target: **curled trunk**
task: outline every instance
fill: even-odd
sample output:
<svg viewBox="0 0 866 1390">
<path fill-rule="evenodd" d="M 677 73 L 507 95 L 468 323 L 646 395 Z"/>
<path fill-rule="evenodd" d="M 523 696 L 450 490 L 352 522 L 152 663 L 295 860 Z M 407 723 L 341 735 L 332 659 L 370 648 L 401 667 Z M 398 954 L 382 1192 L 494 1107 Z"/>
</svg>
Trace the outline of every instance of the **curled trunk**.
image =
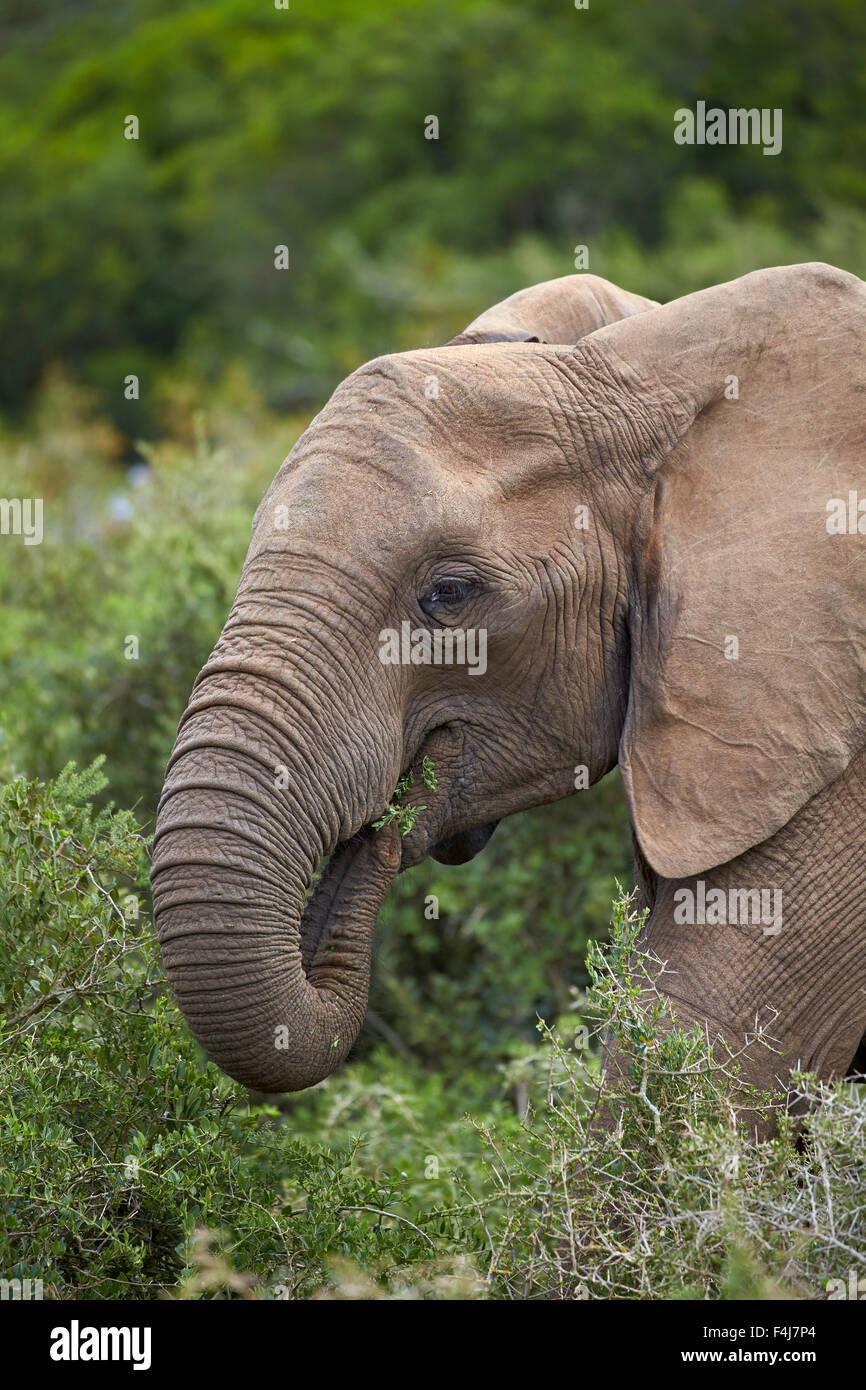
<svg viewBox="0 0 866 1390">
<path fill-rule="evenodd" d="M 152 878 L 157 932 L 169 981 L 193 1033 L 211 1058 L 239 1082 L 264 1091 L 298 1090 L 320 1081 L 344 1061 L 363 1023 L 369 983 L 372 937 L 381 902 L 400 864 L 401 846 L 398 828 L 362 829 L 341 840 L 348 816 L 363 825 L 366 814 L 346 811 L 353 799 L 340 785 L 341 769 L 318 762 L 312 774 L 300 732 L 288 739 L 272 716 L 275 699 L 272 679 L 244 676 L 242 697 L 237 679 L 205 671 L 185 717 L 169 766 L 157 821 Z M 307 903 L 307 896 L 319 863 L 329 853 L 332 858 Z"/>
</svg>

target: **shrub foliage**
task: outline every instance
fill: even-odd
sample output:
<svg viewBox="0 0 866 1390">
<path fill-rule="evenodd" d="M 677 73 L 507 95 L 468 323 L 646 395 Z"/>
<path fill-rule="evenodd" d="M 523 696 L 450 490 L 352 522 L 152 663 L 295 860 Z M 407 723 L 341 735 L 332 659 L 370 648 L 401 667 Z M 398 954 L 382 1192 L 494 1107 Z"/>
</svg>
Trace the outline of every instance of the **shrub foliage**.
<svg viewBox="0 0 866 1390">
<path fill-rule="evenodd" d="M 70 766 L 50 785 L 14 778 L 0 791 L 0 909 L 7 927 L 0 944 L 0 1095 L 0 1265 L 7 1278 L 41 1279 L 47 1296 L 59 1298 L 368 1298 L 821 1297 L 833 1277 L 845 1281 L 866 1240 L 859 1182 L 866 1148 L 866 1103 L 854 1086 L 817 1086 L 805 1075 L 796 1082 L 810 1109 L 801 1145 L 784 1116 L 776 1140 L 758 1144 L 737 1116 L 767 1107 L 768 1098 L 743 1094 L 736 1059 L 716 1057 L 702 1033 L 671 1029 L 667 1001 L 646 991 L 649 963 L 634 946 L 639 920 L 624 898 L 615 907 L 612 942 L 589 955 L 590 984 L 564 1022 L 512 1057 L 497 1075 L 499 1099 L 476 1087 L 477 1122 L 459 1119 L 445 1079 L 392 1052 L 356 1062 L 284 1110 L 257 1102 L 203 1059 L 165 988 L 145 910 L 146 844 L 131 814 L 92 806 L 105 778 L 97 764 L 80 774 Z M 619 1046 L 624 1063 L 606 1094 L 615 1122 L 599 1129 L 601 1071 L 593 1037 Z M 529 1105 L 523 1120 L 502 1099 L 507 1086 L 520 1087 Z"/>
</svg>

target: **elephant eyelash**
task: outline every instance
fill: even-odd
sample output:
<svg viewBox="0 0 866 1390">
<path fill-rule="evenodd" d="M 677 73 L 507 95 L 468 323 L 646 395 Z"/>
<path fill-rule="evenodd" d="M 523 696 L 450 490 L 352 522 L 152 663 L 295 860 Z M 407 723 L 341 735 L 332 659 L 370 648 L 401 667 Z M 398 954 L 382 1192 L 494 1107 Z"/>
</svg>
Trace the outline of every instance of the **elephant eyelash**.
<svg viewBox="0 0 866 1390">
<path fill-rule="evenodd" d="M 438 584 L 431 595 L 431 601 L 437 603 L 463 603 L 468 598 L 470 586 L 465 581 L 447 579 Z"/>
<path fill-rule="evenodd" d="M 457 576 L 448 576 L 437 580 L 424 595 L 419 598 L 419 603 L 423 611 L 431 617 L 431 610 L 441 609 L 454 610 L 463 606 L 477 591 L 479 585 L 473 580 Z"/>
</svg>

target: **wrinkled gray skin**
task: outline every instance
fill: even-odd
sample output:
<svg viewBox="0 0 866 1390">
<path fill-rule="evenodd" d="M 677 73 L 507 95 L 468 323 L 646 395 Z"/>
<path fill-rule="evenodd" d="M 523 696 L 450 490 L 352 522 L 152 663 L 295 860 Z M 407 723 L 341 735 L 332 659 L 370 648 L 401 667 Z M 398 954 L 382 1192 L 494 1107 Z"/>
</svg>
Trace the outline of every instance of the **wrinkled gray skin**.
<svg viewBox="0 0 866 1390">
<path fill-rule="evenodd" d="M 827 500 L 866 490 L 866 291 L 859 280 L 822 264 L 766 270 L 659 307 L 587 275 L 529 289 L 484 314 L 451 346 L 376 359 L 345 381 L 287 458 L 258 511 L 235 605 L 182 718 L 158 815 L 153 874 L 156 919 L 166 971 L 191 1028 L 212 1058 L 239 1081 L 263 1090 L 296 1090 L 318 1082 L 344 1061 L 364 1020 L 376 913 L 396 872 L 430 854 L 454 864 L 480 850 L 500 817 L 572 794 L 578 765 L 595 781 L 619 762 L 638 849 L 639 882 L 651 908 L 645 942 L 668 966 L 662 984 L 685 1023 L 698 1018 L 736 1047 L 770 1019 L 778 1051 L 762 1048 L 746 1062 L 746 1080 L 780 1086 L 795 1063 L 831 1077 L 851 1062 L 866 1022 L 866 897 L 862 890 L 866 783 L 866 536 L 827 534 Z M 466 666 L 383 665 L 378 634 L 410 625 L 487 629 L 487 672 L 473 676 Z M 699 880 L 711 887 L 782 890 L 783 925 L 677 925 L 675 893 Z M 427 807 L 405 840 L 394 825 L 372 832 L 402 771 L 432 756 L 439 790 L 412 789 Z M 327 854 L 332 859 L 305 909 L 313 873 Z"/>
</svg>

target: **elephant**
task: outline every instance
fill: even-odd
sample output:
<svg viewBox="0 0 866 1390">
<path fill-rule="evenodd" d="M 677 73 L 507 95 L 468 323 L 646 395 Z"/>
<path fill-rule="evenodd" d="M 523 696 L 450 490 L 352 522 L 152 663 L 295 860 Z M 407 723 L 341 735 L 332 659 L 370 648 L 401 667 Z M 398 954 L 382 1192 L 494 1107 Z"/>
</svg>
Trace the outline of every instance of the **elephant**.
<svg viewBox="0 0 866 1390">
<path fill-rule="evenodd" d="M 641 941 L 664 966 L 664 990 L 683 1026 L 699 1023 L 735 1050 L 767 1020 L 775 1043 L 747 1052 L 743 1079 L 778 1094 L 797 1065 L 827 1078 L 845 1073 L 866 1027 L 866 901 L 862 873 L 866 795 L 866 285 L 843 270 L 816 263 L 766 268 L 660 305 L 584 273 L 528 288 L 486 311 L 449 344 L 378 357 L 347 377 L 290 452 L 257 511 L 234 605 L 181 718 L 157 815 L 152 876 L 156 928 L 168 978 L 192 1032 L 218 1066 L 248 1087 L 280 1093 L 315 1085 L 346 1061 L 365 1017 L 375 919 L 394 875 L 428 856 L 456 864 L 481 851 L 501 818 L 575 794 L 619 765 L 647 917 Z M 425 806 L 408 829 L 386 813 L 400 777 L 433 765 L 426 787 L 418 775 L 406 801 Z M 469 634 L 484 635 L 485 668 L 459 647 Z"/>
</svg>

